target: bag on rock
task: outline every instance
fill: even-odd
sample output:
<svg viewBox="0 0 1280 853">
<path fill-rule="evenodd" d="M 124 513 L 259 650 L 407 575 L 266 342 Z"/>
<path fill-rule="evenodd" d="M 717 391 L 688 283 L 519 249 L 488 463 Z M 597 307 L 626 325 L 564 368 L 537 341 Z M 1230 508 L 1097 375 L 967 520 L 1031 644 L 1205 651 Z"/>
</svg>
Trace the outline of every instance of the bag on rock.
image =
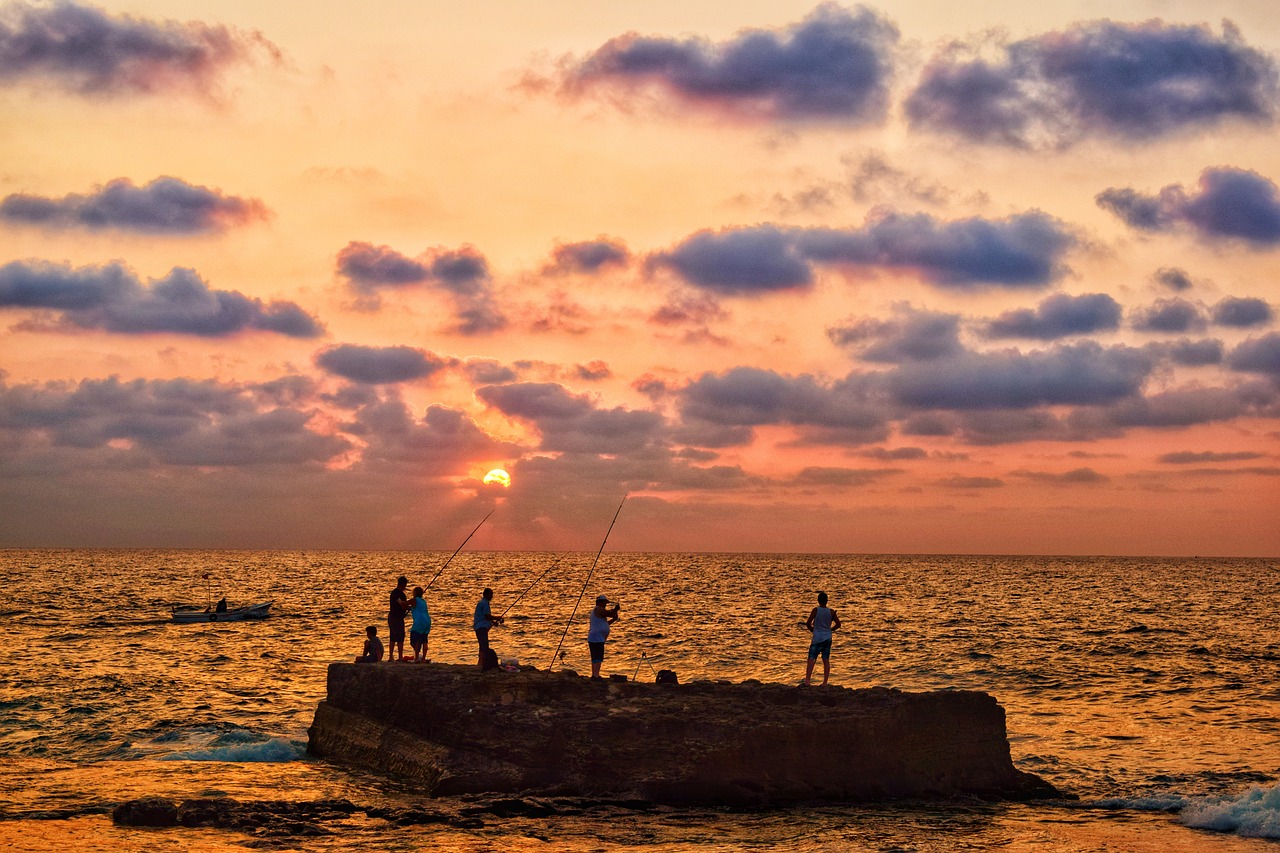
<svg viewBox="0 0 1280 853">
<path fill-rule="evenodd" d="M 678 684 L 678 678 L 675 671 L 667 669 L 662 669 L 657 672 L 656 677 L 656 683 L 661 684 Z"/>
</svg>

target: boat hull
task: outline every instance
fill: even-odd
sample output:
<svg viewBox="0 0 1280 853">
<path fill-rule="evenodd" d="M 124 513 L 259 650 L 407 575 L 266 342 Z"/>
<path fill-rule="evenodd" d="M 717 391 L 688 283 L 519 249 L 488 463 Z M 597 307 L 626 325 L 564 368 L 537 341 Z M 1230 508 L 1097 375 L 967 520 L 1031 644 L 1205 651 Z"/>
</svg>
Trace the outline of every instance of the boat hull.
<svg viewBox="0 0 1280 853">
<path fill-rule="evenodd" d="M 269 616 L 269 612 L 272 602 L 266 602 L 243 607 L 230 609 L 221 612 L 210 610 L 199 610 L 192 608 L 175 608 L 172 612 L 172 621 L 179 623 L 230 622 L 265 618 Z"/>
</svg>

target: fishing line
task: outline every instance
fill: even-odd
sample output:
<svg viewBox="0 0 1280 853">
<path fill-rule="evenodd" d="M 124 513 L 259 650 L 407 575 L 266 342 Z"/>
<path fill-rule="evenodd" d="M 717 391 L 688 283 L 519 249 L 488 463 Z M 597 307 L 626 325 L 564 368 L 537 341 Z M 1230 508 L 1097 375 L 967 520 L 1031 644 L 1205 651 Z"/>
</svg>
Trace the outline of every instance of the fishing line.
<svg viewBox="0 0 1280 853">
<path fill-rule="evenodd" d="M 624 495 L 596 555 L 570 617 L 548 668 L 553 667 L 558 653 L 559 653 L 577 610 L 589 584 L 590 580 L 607 540 L 625 502 L 626 496 Z"/>
<path fill-rule="evenodd" d="M 492 514 L 496 510 L 491 510 L 463 541 L 427 584 L 423 589 L 429 589 L 435 581 L 466 544 Z"/>
<path fill-rule="evenodd" d="M 562 555 L 558 558 L 546 569 L 518 596 L 504 610 L 500 615 L 499 618 L 505 617 L 506 613 L 510 611 L 527 593 L 567 556 L 567 553 Z"/>
</svg>

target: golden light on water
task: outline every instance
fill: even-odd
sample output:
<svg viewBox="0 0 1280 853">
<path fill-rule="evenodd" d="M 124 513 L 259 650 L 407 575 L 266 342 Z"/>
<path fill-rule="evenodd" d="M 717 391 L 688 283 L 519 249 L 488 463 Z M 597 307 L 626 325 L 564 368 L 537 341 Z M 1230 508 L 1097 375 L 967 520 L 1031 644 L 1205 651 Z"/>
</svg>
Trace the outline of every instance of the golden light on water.
<svg viewBox="0 0 1280 853">
<path fill-rule="evenodd" d="M 508 488 L 511 484 L 511 479 L 509 473 L 500 468 L 496 468 L 489 471 L 483 478 L 483 483 L 488 484 L 497 484 Z"/>
</svg>

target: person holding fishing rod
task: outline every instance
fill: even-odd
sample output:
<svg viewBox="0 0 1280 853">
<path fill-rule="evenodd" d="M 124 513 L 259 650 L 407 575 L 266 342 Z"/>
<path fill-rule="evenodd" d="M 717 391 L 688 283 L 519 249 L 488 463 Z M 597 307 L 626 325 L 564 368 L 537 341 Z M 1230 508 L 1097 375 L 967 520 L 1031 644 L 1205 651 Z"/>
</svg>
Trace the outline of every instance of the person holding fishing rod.
<svg viewBox="0 0 1280 853">
<path fill-rule="evenodd" d="M 481 670 L 493 667 L 486 667 L 486 659 L 491 653 L 488 638 L 490 628 L 495 624 L 501 625 L 504 620 L 503 616 L 491 614 L 491 602 L 494 594 L 491 588 L 485 587 L 482 596 L 475 608 L 473 620 L 473 627 L 477 638 L 479 649 L 478 663 Z"/>
<path fill-rule="evenodd" d="M 590 650 L 592 673 L 590 677 L 594 680 L 601 680 L 600 672 L 605 655 L 604 648 L 610 632 L 610 626 L 619 619 L 620 603 L 615 603 L 610 607 L 608 597 L 602 594 L 597 597 L 595 605 L 589 615 L 588 643 Z"/>
</svg>

